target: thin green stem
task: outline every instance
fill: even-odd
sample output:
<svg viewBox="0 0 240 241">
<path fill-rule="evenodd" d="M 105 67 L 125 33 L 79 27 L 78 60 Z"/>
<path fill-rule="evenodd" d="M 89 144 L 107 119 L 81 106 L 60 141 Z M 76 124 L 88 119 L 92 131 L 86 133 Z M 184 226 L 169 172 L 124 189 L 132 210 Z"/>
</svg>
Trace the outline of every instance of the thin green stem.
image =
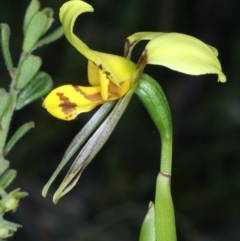
<svg viewBox="0 0 240 241">
<path fill-rule="evenodd" d="M 166 139 L 162 138 L 161 141 L 161 151 L 160 168 L 160 172 L 166 174 L 171 175 L 172 163 L 172 138 Z"/>
</svg>

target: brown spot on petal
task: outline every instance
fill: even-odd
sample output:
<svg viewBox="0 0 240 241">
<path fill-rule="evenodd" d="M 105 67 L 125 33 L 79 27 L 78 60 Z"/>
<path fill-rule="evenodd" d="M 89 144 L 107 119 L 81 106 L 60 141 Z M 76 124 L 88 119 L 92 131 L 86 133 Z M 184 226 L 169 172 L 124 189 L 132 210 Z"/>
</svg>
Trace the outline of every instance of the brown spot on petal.
<svg viewBox="0 0 240 241">
<path fill-rule="evenodd" d="M 57 97 L 58 96 L 61 103 L 60 102 L 59 107 L 61 107 L 62 112 L 67 115 L 76 110 L 77 104 L 73 102 L 70 101 L 69 98 L 64 95 L 64 93 L 56 93 Z"/>
<path fill-rule="evenodd" d="M 81 90 L 81 88 L 77 87 L 79 86 L 73 85 L 72 86 L 76 92 L 78 92 L 87 99 L 94 102 L 95 101 L 101 100 L 102 98 L 101 99 L 101 94 L 100 92 L 93 94 L 90 95 Z"/>
</svg>

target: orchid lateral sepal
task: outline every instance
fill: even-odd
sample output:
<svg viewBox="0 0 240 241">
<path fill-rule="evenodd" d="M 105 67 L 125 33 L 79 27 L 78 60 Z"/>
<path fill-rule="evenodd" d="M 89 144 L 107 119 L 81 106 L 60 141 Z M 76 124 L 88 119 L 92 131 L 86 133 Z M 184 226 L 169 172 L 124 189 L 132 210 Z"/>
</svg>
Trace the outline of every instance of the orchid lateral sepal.
<svg viewBox="0 0 240 241">
<path fill-rule="evenodd" d="M 50 186 L 62 169 L 76 152 L 82 145 L 97 127 L 99 125 L 116 103 L 115 101 L 111 101 L 113 102 L 108 102 L 102 105 L 99 109 L 86 124 L 79 132 L 74 138 L 70 144 L 65 152 L 63 157 L 60 163 L 55 171 L 47 183 L 44 187 L 42 191 L 42 194 L 45 198 L 46 196 Z"/>
<path fill-rule="evenodd" d="M 217 57 L 218 53 L 217 49 L 211 46 L 206 44 L 200 40 L 192 36 L 187 35 L 179 33 L 145 32 L 140 32 L 129 36 L 126 40 L 124 49 L 124 53 L 127 58 L 131 57 L 132 50 L 137 43 L 142 40 L 150 40 L 147 44 L 143 52 L 146 56 L 146 64 L 150 64 L 161 65 L 169 68 L 173 70 L 192 75 L 213 74 L 218 74 L 218 81 L 223 83 L 226 82 L 226 77 L 222 71 L 220 62 Z"/>
<path fill-rule="evenodd" d="M 57 203 L 61 197 L 70 191 L 76 184 L 82 172 L 95 156 L 105 143 L 108 139 L 125 110 L 134 92 L 134 88 L 132 88 L 124 97 L 119 100 L 113 110 L 88 141 L 82 149 L 72 165 L 69 170 L 64 179 L 55 193 L 53 199 L 53 203 Z"/>
</svg>

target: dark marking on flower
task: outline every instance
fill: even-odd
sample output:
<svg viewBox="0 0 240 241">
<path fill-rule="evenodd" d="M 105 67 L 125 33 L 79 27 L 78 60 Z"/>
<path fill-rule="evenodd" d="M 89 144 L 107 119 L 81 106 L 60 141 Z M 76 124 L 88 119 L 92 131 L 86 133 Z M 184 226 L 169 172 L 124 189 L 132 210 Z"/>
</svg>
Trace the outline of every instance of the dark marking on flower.
<svg viewBox="0 0 240 241">
<path fill-rule="evenodd" d="M 124 51 L 124 57 L 126 57 L 128 55 L 130 47 L 131 47 L 131 44 L 129 40 L 127 39 L 125 40 Z"/>
<path fill-rule="evenodd" d="M 69 98 L 64 95 L 64 93 L 59 93 L 59 92 L 55 94 L 58 96 L 61 103 L 60 102 L 59 107 L 61 107 L 62 112 L 67 115 L 69 116 L 67 117 L 66 118 L 67 120 L 70 115 L 69 114 L 76 110 L 77 104 L 75 103 L 70 101 Z"/>
<path fill-rule="evenodd" d="M 103 67 L 101 63 L 99 66 L 98 66 L 100 70 L 103 70 Z"/>
<path fill-rule="evenodd" d="M 76 92 L 80 93 L 83 97 L 93 102 L 96 101 L 97 101 L 102 99 L 101 94 L 100 92 L 93 94 L 90 95 L 81 90 L 82 89 L 78 87 L 80 86 L 75 85 L 72 85 L 72 86 Z"/>
<path fill-rule="evenodd" d="M 136 69 L 138 69 L 142 66 L 145 66 L 147 62 L 147 56 L 148 58 L 147 54 L 146 50 L 144 51 L 143 52 L 141 55 L 136 67 Z"/>
<path fill-rule="evenodd" d="M 106 71 L 104 73 L 108 76 L 110 76 L 110 72 Z"/>
<path fill-rule="evenodd" d="M 119 96 L 120 98 L 120 93 L 121 87 L 123 83 L 120 83 L 120 86 L 118 86 L 111 81 L 110 80 L 108 87 L 108 92 L 115 96 Z"/>
</svg>

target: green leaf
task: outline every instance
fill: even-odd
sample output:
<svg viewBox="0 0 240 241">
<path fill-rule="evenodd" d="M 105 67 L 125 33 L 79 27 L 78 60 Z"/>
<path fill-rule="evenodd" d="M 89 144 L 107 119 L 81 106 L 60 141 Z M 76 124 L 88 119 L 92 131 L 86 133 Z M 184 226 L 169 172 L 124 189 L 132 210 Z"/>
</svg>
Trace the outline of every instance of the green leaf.
<svg viewBox="0 0 240 241">
<path fill-rule="evenodd" d="M 46 28 L 44 32 L 45 33 L 51 26 L 54 20 L 53 17 L 53 10 L 50 8 L 45 8 L 41 11 L 44 12 L 48 19 L 48 23 Z"/>
<path fill-rule="evenodd" d="M 0 176 L 9 168 L 10 164 L 11 163 L 7 160 L 5 160 L 1 155 L 0 157 Z"/>
<path fill-rule="evenodd" d="M 38 48 L 42 46 L 50 43 L 58 39 L 63 36 L 63 28 L 61 27 L 57 28 L 56 30 L 45 37 L 38 41 L 36 45 L 34 47 L 34 51 L 37 47 Z"/>
<path fill-rule="evenodd" d="M 22 90 L 19 94 L 17 99 L 16 110 L 22 109 L 25 106 L 37 99 L 42 97 L 48 93 L 52 88 L 53 83 L 51 78 L 47 73 L 43 72 L 39 72 L 29 83 L 26 87 L 22 89 Z"/>
<path fill-rule="evenodd" d="M 17 174 L 17 171 L 12 169 L 10 169 L 6 171 L 0 178 L 0 187 L 3 187 L 1 188 L 6 189 L 12 182 L 15 178 Z"/>
<path fill-rule="evenodd" d="M 26 32 L 26 28 L 27 28 L 34 15 L 39 11 L 40 7 L 40 2 L 37 0 L 32 0 L 28 7 L 26 12 L 25 14 L 24 21 L 23 25 L 24 33 Z"/>
<path fill-rule="evenodd" d="M 100 108 L 92 117 L 87 123 L 79 132 L 75 137 L 68 147 L 64 154 L 64 155 L 59 165 L 47 183 L 44 187 L 42 193 L 43 196 L 46 197 L 48 190 L 52 183 L 60 172 L 70 159 L 82 145 L 97 127 L 102 121 L 116 103 L 115 101 L 111 101 L 113 102 L 108 102 L 101 106 Z"/>
<path fill-rule="evenodd" d="M 7 154 L 9 153 L 12 148 L 21 137 L 27 133 L 30 129 L 34 127 L 34 122 L 31 121 L 31 122 L 26 123 L 22 125 L 22 126 L 17 129 L 17 130 L 10 139 L 6 145 L 5 150 L 4 148 L 4 153 Z"/>
<path fill-rule="evenodd" d="M 6 90 L 2 88 L 0 90 L 0 124 L 2 119 L 2 118 L 4 114 L 6 108 L 8 104 L 9 99 L 10 97 L 8 92 L 6 92 Z"/>
<path fill-rule="evenodd" d="M 31 52 L 39 39 L 44 33 L 49 24 L 49 20 L 47 16 L 43 11 L 36 13 L 32 18 L 26 29 L 24 37 L 23 45 L 22 47 L 24 52 L 28 53 Z"/>
<path fill-rule="evenodd" d="M 41 66 L 42 62 L 41 58 L 37 56 L 26 54 L 28 55 L 23 56 L 23 57 L 17 69 L 17 71 L 15 81 L 16 84 L 15 85 L 18 90 L 20 90 L 26 86 L 29 83 L 39 70 Z"/>
<path fill-rule="evenodd" d="M 8 103 L 5 109 L 3 117 L 1 121 L 0 130 L 1 128 L 0 135 L 0 155 L 1 157 L 4 148 L 8 132 L 9 128 L 9 123 L 11 122 L 12 114 L 13 116 L 13 111 L 15 107 L 16 98 L 16 94 L 12 93 L 14 94 L 9 95 L 9 98 Z"/>
<path fill-rule="evenodd" d="M 142 226 L 141 227 L 140 236 L 139 241 L 156 241 L 155 220 L 155 211 L 154 204 L 151 202 L 150 202 L 148 210 L 143 222 Z"/>
<path fill-rule="evenodd" d="M 10 52 L 9 46 L 10 30 L 9 26 L 6 24 L 1 24 L 1 42 L 3 56 L 8 70 L 9 71 L 13 70 L 13 65 Z"/>
</svg>

